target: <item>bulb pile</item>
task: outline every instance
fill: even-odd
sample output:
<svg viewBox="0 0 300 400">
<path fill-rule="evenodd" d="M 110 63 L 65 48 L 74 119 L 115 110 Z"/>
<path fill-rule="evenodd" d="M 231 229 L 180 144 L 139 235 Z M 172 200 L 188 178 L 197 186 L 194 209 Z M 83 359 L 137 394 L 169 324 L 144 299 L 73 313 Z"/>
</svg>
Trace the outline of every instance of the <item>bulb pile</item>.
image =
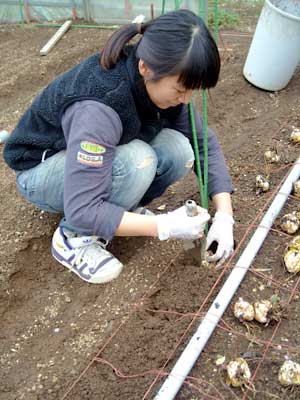
<svg viewBox="0 0 300 400">
<path fill-rule="evenodd" d="M 260 300 L 256 301 L 253 305 L 241 298 L 235 303 L 233 310 L 234 316 L 239 319 L 240 322 L 251 321 L 255 320 L 258 322 L 267 326 L 271 321 L 278 321 L 281 316 L 284 309 L 283 305 L 279 298 L 276 294 L 271 296 L 271 298 L 266 300 Z"/>
<path fill-rule="evenodd" d="M 268 191 L 270 186 L 268 180 L 261 175 L 257 175 L 256 178 L 256 187 L 258 190 L 258 192 L 266 192 Z"/>
<path fill-rule="evenodd" d="M 277 163 L 281 160 L 280 159 L 279 155 L 278 155 L 276 150 L 267 150 L 264 154 L 265 160 L 268 162 L 273 163 Z"/>
</svg>

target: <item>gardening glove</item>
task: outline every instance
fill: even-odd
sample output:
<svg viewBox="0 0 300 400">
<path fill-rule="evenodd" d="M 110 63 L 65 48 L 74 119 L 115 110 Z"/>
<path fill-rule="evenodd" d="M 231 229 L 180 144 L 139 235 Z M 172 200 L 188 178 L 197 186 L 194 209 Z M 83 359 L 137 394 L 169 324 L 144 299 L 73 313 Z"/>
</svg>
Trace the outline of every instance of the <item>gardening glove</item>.
<svg viewBox="0 0 300 400">
<path fill-rule="evenodd" d="M 209 230 L 207 237 L 206 250 L 208 250 L 211 244 L 216 241 L 218 245 L 217 248 L 216 253 L 212 255 L 207 257 L 207 261 L 210 262 L 219 261 L 217 267 L 221 266 L 225 261 L 233 252 L 234 247 L 233 230 L 234 221 L 233 217 L 229 214 L 224 212 L 216 212 L 216 213 L 213 219 L 213 222 Z"/>
<path fill-rule="evenodd" d="M 186 211 L 186 207 L 182 206 L 174 211 L 159 215 L 156 216 L 157 224 L 158 236 L 160 240 L 165 240 L 171 238 L 181 239 L 186 240 L 192 240 L 197 239 L 203 236 L 206 223 L 209 221 L 210 217 L 206 209 L 197 206 L 198 210 L 198 215 L 194 217 L 188 217 Z"/>
</svg>

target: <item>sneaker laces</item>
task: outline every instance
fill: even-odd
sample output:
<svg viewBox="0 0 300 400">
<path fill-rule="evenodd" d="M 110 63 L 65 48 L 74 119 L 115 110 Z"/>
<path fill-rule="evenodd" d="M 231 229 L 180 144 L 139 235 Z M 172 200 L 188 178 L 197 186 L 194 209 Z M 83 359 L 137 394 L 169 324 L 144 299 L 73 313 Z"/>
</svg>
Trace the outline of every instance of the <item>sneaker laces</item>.
<svg viewBox="0 0 300 400">
<path fill-rule="evenodd" d="M 73 265 L 79 265 L 84 262 L 87 262 L 89 266 L 94 266 L 98 260 L 100 256 L 107 253 L 106 248 L 109 241 L 95 236 L 82 236 L 80 237 L 76 237 L 67 239 L 69 243 L 73 248 L 75 252 L 75 256 L 71 263 Z M 99 247 L 101 250 L 101 254 L 99 254 Z"/>
</svg>

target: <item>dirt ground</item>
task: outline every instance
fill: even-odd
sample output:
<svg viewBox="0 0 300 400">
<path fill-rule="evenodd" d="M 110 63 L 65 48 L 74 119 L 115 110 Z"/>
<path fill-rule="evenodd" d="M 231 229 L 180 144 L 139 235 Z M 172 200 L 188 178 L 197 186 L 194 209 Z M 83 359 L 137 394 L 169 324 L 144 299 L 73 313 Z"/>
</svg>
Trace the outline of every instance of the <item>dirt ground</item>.
<svg viewBox="0 0 300 400">
<path fill-rule="evenodd" d="M 193 319 L 193 313 L 206 311 L 229 273 L 225 270 L 201 269 L 183 252 L 181 243 L 173 241 L 163 242 L 145 238 L 119 238 L 112 240 L 111 251 L 126 265 L 119 279 L 107 284 L 92 286 L 82 281 L 56 262 L 50 254 L 50 241 L 60 217 L 41 212 L 22 199 L 16 190 L 13 173 L 0 158 L 1 202 L 0 251 L 1 255 L 0 298 L 1 327 L 0 332 L 0 400 L 51 400 L 63 398 L 81 400 L 133 400 L 154 398 L 163 380 L 153 381 L 170 356 L 165 373 L 170 370 L 199 322 L 199 315 L 194 321 L 182 343 L 177 343 Z M 209 125 L 215 130 L 223 149 L 234 184 L 235 237 L 243 248 L 246 242 L 243 237 L 299 154 L 299 147 L 290 143 L 289 136 L 293 126 L 300 126 L 300 78 L 298 70 L 287 88 L 275 94 L 256 89 L 243 79 L 242 70 L 251 40 L 251 36 L 232 32 L 222 32 L 220 46 L 223 61 L 221 79 L 209 97 Z M 281 314 L 283 319 L 266 327 L 257 323 L 242 324 L 234 318 L 231 304 L 222 321 L 190 374 L 195 379 L 187 381 L 175 399 L 181 400 L 220 399 L 300 399 L 300 390 L 280 387 L 277 380 L 278 368 L 287 357 L 300 362 L 298 326 L 300 298 L 296 288 L 292 299 L 290 290 L 297 284 L 298 277 L 287 273 L 282 262 L 282 252 L 289 238 L 272 230 L 233 300 L 241 297 L 252 302 L 277 294 L 283 304 L 290 304 Z M 49 28 L 0 26 L 0 129 L 11 129 L 35 96 L 53 78 L 100 48 L 109 32 L 105 30 L 71 29 L 47 57 L 40 57 L 38 52 L 56 30 Z M 234 389 L 227 385 L 224 365 L 238 356 L 245 356 L 252 372 L 262 363 L 249 390 Z M 169 211 L 190 198 L 199 199 L 195 177 L 191 174 L 186 180 L 171 187 L 166 194 L 151 205 L 153 212 L 164 203 Z M 255 191 L 255 175 L 270 174 L 271 192 L 257 195 Z M 267 167 L 263 157 L 267 148 L 276 148 L 281 156 L 281 163 Z M 296 199 L 289 199 L 282 213 L 300 208 Z M 216 359 L 221 355 L 227 357 L 223 366 L 216 366 Z M 90 364 L 97 353 L 100 360 Z M 200 307 L 210 292 L 206 306 Z"/>
</svg>

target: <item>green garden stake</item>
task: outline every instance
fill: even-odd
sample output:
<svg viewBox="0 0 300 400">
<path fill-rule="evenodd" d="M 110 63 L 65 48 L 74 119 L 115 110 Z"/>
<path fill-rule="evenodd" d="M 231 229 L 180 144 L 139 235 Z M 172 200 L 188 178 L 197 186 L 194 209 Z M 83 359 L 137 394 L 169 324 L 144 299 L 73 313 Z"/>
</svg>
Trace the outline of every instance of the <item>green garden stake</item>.
<svg viewBox="0 0 300 400">
<path fill-rule="evenodd" d="M 204 186 L 202 175 L 200 158 L 198 145 L 198 141 L 195 123 L 193 105 L 190 101 L 189 106 L 190 121 L 192 129 L 192 133 L 194 149 L 196 165 L 196 169 L 201 200 L 201 207 L 208 209 L 207 183 L 208 170 L 207 153 L 207 135 L 204 134 Z M 190 250 L 190 253 L 194 259 L 200 266 L 207 267 L 208 265 L 206 254 L 206 236 L 204 235 L 200 240 L 195 242 L 195 248 Z M 205 231 L 207 235 L 208 229 L 208 225 L 206 224 Z M 204 132 L 204 126 L 205 124 L 203 120 L 203 134 Z"/>
<path fill-rule="evenodd" d="M 208 0 L 199 0 L 199 14 L 201 18 L 202 18 L 206 25 L 208 25 Z"/>
<path fill-rule="evenodd" d="M 217 44 L 219 37 L 218 39 L 219 19 L 219 15 L 218 0 L 214 0 L 214 38 Z"/>
<path fill-rule="evenodd" d="M 19 0 L 18 5 L 19 3 L 19 7 L 21 19 L 21 25 L 22 29 L 24 29 L 24 25 L 25 23 L 24 19 L 23 10 L 22 8 L 23 4 L 22 0 Z"/>
<path fill-rule="evenodd" d="M 204 154 L 204 203 L 203 207 L 207 209 L 208 209 L 208 134 L 207 113 L 207 98 L 206 91 L 202 89 L 202 107 L 203 129 L 203 140 L 204 146 L 203 144 Z"/>
<path fill-rule="evenodd" d="M 204 160 L 203 183 L 203 188 L 202 207 L 208 209 L 208 146 L 207 123 L 207 105 L 206 90 L 201 90 L 202 98 L 202 108 L 203 130 L 203 144 Z M 207 25 L 208 23 L 208 4 L 207 0 L 200 0 L 199 7 L 200 11 L 200 15 Z"/>
<path fill-rule="evenodd" d="M 191 101 L 189 104 L 189 111 L 191 127 L 192 131 L 193 143 L 195 154 L 195 162 L 196 166 L 197 178 L 199 188 L 200 196 L 200 203 L 203 208 L 204 208 L 205 200 L 204 187 L 203 182 L 203 178 L 200 159 L 199 152 L 198 141 L 195 123 L 195 122 L 193 105 Z"/>
<path fill-rule="evenodd" d="M 176 10 L 180 9 L 182 2 L 182 0 L 175 0 L 175 8 Z"/>
<path fill-rule="evenodd" d="M 165 12 L 165 10 L 166 0 L 162 0 L 162 9 L 161 14 L 162 16 Z"/>
</svg>

